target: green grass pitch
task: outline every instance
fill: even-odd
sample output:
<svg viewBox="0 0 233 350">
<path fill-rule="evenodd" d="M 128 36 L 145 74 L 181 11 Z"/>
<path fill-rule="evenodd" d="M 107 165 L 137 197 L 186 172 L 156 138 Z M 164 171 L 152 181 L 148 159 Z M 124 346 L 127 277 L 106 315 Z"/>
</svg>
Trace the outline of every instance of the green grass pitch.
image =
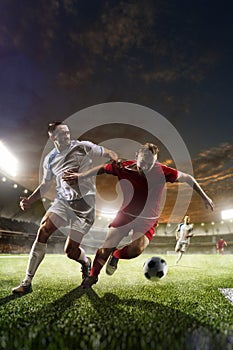
<svg viewBox="0 0 233 350">
<path fill-rule="evenodd" d="M 24 276 L 28 255 L 0 255 L 0 349 L 17 350 L 40 349 L 53 350 L 57 349 L 114 350 L 143 349 L 170 350 L 212 350 L 216 349 L 228 350 L 233 349 L 233 305 L 219 290 L 219 288 L 233 288 L 233 255 L 220 256 L 212 255 L 184 255 L 178 266 L 175 266 L 176 255 L 161 256 L 167 261 L 169 268 L 167 276 L 158 282 L 151 282 L 144 277 L 142 270 L 143 262 L 151 255 L 145 254 L 131 261 L 121 260 L 114 276 L 107 276 L 104 268 L 100 275 L 99 281 L 92 289 L 84 290 L 78 288 L 81 282 L 80 266 L 63 255 L 47 255 L 41 265 L 33 282 L 33 293 L 16 298 L 11 295 L 11 289 L 17 285 Z"/>
</svg>

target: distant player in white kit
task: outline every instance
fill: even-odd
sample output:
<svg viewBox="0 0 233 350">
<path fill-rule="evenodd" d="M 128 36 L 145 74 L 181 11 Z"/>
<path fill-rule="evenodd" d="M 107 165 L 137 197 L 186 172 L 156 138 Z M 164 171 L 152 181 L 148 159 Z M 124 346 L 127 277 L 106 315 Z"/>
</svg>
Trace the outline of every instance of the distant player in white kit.
<svg viewBox="0 0 233 350">
<path fill-rule="evenodd" d="M 193 235 L 193 226 L 194 225 L 190 224 L 190 218 L 188 215 L 184 217 L 184 222 L 179 224 L 176 231 L 176 238 L 177 242 L 175 248 L 175 252 L 179 252 L 178 257 L 176 261 L 176 266 L 182 257 L 183 253 L 185 253 L 190 243 L 190 239 Z"/>
<path fill-rule="evenodd" d="M 11 291 L 15 294 L 24 294 L 32 291 L 31 282 L 45 254 L 47 242 L 50 236 L 59 228 L 68 226 L 70 231 L 65 246 L 65 251 L 68 257 L 80 263 L 83 279 L 89 275 L 91 261 L 80 246 L 83 237 L 90 229 L 94 221 L 95 215 L 95 184 L 92 179 L 86 179 L 73 186 L 68 185 L 62 178 L 64 171 L 71 168 L 79 172 L 88 170 L 91 166 L 93 157 L 106 157 L 115 161 L 119 158 L 116 153 L 103 147 L 88 141 L 71 140 L 68 126 L 59 122 L 54 122 L 49 124 L 48 131 L 49 137 L 53 142 L 55 147 L 45 158 L 43 166 L 43 178 L 40 184 L 28 198 L 22 198 L 20 202 L 20 206 L 22 210 L 27 210 L 31 204 L 43 197 L 50 188 L 55 177 L 56 179 L 56 189 L 57 195 L 55 200 L 42 219 L 36 238 L 30 253 L 25 277 L 21 284 Z"/>
</svg>

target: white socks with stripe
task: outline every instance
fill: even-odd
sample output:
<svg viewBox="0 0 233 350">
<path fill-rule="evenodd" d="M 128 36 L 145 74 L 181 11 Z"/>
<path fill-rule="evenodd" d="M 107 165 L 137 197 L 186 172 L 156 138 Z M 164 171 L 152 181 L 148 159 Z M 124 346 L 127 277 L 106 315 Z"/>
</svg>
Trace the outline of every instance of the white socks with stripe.
<svg viewBox="0 0 233 350">
<path fill-rule="evenodd" d="M 42 243 L 37 241 L 35 241 L 32 246 L 30 253 L 27 267 L 26 272 L 26 276 L 24 280 L 24 283 L 27 284 L 31 283 L 32 279 L 34 276 L 36 272 L 36 271 L 44 257 L 47 245 L 46 243 Z"/>
</svg>

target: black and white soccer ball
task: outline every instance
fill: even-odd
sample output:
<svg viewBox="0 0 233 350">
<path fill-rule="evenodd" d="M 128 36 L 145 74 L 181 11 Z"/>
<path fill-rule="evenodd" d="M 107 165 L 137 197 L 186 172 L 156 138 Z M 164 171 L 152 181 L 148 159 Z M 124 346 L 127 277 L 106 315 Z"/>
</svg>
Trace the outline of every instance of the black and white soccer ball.
<svg viewBox="0 0 233 350">
<path fill-rule="evenodd" d="M 159 281 L 160 279 L 165 277 L 168 271 L 168 267 L 166 261 L 163 259 L 159 257 L 149 257 L 144 263 L 143 268 L 144 276 L 151 281 Z"/>
</svg>

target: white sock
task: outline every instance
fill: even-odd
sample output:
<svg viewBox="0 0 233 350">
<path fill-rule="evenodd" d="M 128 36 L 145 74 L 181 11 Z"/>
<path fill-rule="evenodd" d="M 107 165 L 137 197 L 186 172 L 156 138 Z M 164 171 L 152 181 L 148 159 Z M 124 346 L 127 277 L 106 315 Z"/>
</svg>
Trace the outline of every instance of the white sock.
<svg viewBox="0 0 233 350">
<path fill-rule="evenodd" d="M 81 252 L 79 257 L 78 260 L 80 263 L 87 263 L 88 261 L 87 257 L 83 248 L 79 247 L 79 248 Z"/>
<path fill-rule="evenodd" d="M 47 245 L 46 243 L 42 243 L 37 241 L 35 241 L 32 246 L 30 253 L 27 267 L 26 272 L 26 276 L 24 280 L 25 283 L 31 283 L 32 280 L 36 272 L 36 271 L 44 257 Z"/>
<path fill-rule="evenodd" d="M 183 253 L 179 252 L 178 259 L 177 257 L 176 264 L 178 264 L 178 262 L 179 262 L 181 258 Z"/>
</svg>

